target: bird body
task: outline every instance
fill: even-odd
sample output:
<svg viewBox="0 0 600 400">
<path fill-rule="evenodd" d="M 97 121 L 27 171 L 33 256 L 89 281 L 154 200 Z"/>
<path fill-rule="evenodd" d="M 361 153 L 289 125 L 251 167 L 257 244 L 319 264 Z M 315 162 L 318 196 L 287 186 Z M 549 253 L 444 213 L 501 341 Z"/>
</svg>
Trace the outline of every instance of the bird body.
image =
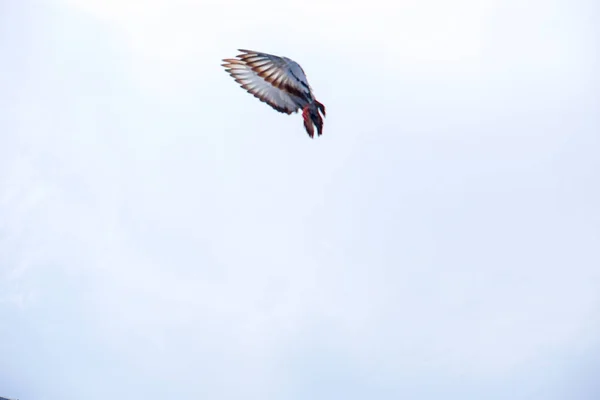
<svg viewBox="0 0 600 400">
<path fill-rule="evenodd" d="M 300 65 L 287 57 L 281 57 L 261 52 L 239 49 L 242 53 L 235 58 L 223 59 L 225 69 L 241 86 L 260 100 L 266 103 L 279 112 L 290 114 L 295 113 L 301 110 L 304 121 L 304 125 L 309 137 L 314 138 L 314 127 L 316 126 L 318 135 L 322 135 L 323 120 L 319 112 L 326 116 L 325 107 L 315 97 L 304 72 Z"/>
</svg>

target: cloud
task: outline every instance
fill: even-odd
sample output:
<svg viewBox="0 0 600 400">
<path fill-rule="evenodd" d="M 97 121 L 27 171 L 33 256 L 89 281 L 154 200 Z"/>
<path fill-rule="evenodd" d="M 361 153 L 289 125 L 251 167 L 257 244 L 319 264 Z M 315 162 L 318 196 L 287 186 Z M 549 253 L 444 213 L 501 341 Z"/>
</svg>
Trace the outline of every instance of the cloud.
<svg viewBox="0 0 600 400">
<path fill-rule="evenodd" d="M 0 78 L 7 94 L 0 151 L 0 314 L 7 328 L 0 330 L 0 348 L 8 361 L 0 370 L 1 394 L 21 398 L 99 398 L 111 395 L 231 398 L 440 398 L 559 398 L 575 389 L 574 371 L 588 371 L 597 353 L 598 258 L 597 181 L 597 88 L 590 30 L 584 3 L 459 2 L 451 6 L 440 1 L 389 3 L 281 3 L 155 1 L 145 3 L 72 0 L 39 7 L 11 5 L 9 25 L 18 45 L 5 43 L 14 74 Z M 328 111 L 324 136 L 312 142 L 305 137 L 299 117 L 279 115 L 242 92 L 221 69 L 219 59 L 233 55 L 239 46 L 280 53 L 299 60 Z"/>
</svg>

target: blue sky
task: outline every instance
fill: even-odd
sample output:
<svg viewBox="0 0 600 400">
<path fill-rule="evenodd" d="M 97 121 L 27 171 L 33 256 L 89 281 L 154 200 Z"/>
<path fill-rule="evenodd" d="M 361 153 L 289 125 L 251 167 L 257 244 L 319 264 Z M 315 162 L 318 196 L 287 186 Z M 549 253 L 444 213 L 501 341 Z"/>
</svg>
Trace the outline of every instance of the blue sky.
<svg viewBox="0 0 600 400">
<path fill-rule="evenodd" d="M 592 400 L 600 396 L 597 374 L 600 366 L 600 103 L 598 5 L 594 1 L 437 0 L 395 2 L 335 2 L 153 1 L 60 0 L 51 2 L 4 1 L 0 7 L 0 46 L 4 59 L 0 81 L 0 369 L 0 396 L 44 400 L 163 397 L 213 399 L 489 399 Z M 308 139 L 300 116 L 279 114 L 240 89 L 220 66 L 221 59 L 234 56 L 240 47 L 288 56 L 302 64 L 317 97 L 328 109 L 322 138 Z"/>
</svg>

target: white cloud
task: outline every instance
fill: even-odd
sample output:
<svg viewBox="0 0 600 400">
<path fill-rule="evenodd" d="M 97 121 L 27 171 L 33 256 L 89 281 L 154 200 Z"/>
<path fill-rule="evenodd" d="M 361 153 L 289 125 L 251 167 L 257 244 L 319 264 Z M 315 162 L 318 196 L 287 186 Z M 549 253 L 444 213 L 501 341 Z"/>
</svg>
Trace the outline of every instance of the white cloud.
<svg viewBox="0 0 600 400">
<path fill-rule="evenodd" d="M 36 31 L 35 38 L 11 49 L 16 79 L 2 81 L 10 94 L 11 111 L 0 114 L 7 129 L 0 148 L 0 314 L 20 335 L 0 331 L 0 349 L 10 362 L 0 369 L 1 394 L 22 398 L 100 398 L 109 395 L 226 398 L 356 398 L 374 394 L 381 398 L 478 398 L 523 393 L 522 398 L 561 398 L 563 386 L 569 389 L 571 365 L 562 366 L 561 359 L 597 352 L 597 246 L 595 152 L 599 122 L 593 106 L 598 101 L 582 4 L 491 1 L 373 3 L 280 3 L 155 1 L 146 3 L 72 0 L 44 9 L 25 9 L 22 23 L 13 18 L 15 32 Z M 242 92 L 221 69 L 219 59 L 233 55 L 239 46 L 281 53 L 300 60 L 328 110 L 324 137 L 311 141 L 306 138 L 298 116 L 279 115 Z"/>
</svg>

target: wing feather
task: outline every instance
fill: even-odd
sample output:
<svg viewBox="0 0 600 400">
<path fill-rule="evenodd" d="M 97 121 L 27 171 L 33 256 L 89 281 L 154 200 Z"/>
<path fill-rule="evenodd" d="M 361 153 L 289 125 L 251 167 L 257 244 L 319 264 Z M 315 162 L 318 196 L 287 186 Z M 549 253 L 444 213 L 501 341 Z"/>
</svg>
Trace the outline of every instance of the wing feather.
<svg viewBox="0 0 600 400">
<path fill-rule="evenodd" d="M 276 87 L 289 92 L 298 97 L 302 97 L 309 101 L 312 99 L 312 91 L 302 68 L 295 62 L 287 58 L 260 52 L 242 49 L 237 49 L 244 54 L 237 55 L 248 65 L 254 70 L 260 74 L 259 66 L 270 65 L 278 70 L 282 75 L 281 77 L 271 75 L 265 79 Z"/>
<path fill-rule="evenodd" d="M 238 83 L 247 91 L 260 100 L 268 104 L 274 109 L 280 112 L 288 114 L 298 111 L 301 107 L 300 99 L 295 98 L 283 90 L 270 84 L 247 64 L 243 60 L 235 59 L 224 59 L 225 63 L 223 65 L 227 71 L 234 79 Z M 275 68 L 272 74 L 276 73 L 278 69 Z"/>
<path fill-rule="evenodd" d="M 295 111 L 313 100 L 312 92 L 302 68 L 295 62 L 285 57 L 281 57 L 265 53 L 242 49 L 237 49 L 243 53 L 238 55 L 236 59 L 224 59 L 227 64 L 223 64 L 234 79 L 238 78 L 244 82 L 251 81 L 259 86 L 246 89 L 261 100 L 266 102 L 279 111 L 280 107 L 290 111 L 282 111 L 290 113 Z M 257 90 L 260 85 L 266 85 L 264 90 Z"/>
</svg>

